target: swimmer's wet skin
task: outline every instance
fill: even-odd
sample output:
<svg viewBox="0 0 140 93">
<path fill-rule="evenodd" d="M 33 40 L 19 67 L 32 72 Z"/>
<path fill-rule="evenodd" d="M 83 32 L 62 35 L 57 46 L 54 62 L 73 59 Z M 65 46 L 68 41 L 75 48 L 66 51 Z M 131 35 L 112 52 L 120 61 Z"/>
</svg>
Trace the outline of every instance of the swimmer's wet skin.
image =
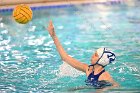
<svg viewBox="0 0 140 93">
<path fill-rule="evenodd" d="M 115 62 L 115 54 L 111 51 L 110 51 L 105 48 L 101 48 L 97 49 L 97 50 L 93 55 L 91 59 L 91 65 L 88 65 L 84 63 L 77 60 L 78 59 L 73 58 L 67 54 L 67 53 L 64 49 L 59 41 L 58 37 L 56 35 L 53 25 L 52 21 L 50 21 L 50 22 L 47 29 L 54 42 L 54 44 L 55 44 L 58 51 L 63 61 L 64 61 L 70 65 L 78 70 L 83 71 L 85 73 L 86 73 L 87 78 L 86 83 L 86 85 L 95 87 L 96 88 L 103 88 L 107 86 L 115 86 L 115 87 L 119 85 L 115 82 L 107 71 L 105 71 L 104 67 L 109 64 L 113 62 L 114 60 Z"/>
</svg>

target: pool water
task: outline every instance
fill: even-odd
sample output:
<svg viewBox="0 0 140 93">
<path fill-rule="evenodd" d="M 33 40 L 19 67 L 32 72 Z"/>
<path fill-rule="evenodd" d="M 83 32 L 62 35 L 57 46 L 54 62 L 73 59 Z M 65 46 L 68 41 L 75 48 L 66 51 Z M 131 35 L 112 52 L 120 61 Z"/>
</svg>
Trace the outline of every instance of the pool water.
<svg viewBox="0 0 140 93">
<path fill-rule="evenodd" d="M 115 89 L 107 90 L 108 93 L 115 92 L 127 92 L 131 93 L 136 92 L 140 92 L 140 67 L 139 69 L 140 61 L 140 11 L 139 13 L 140 7 L 138 6 L 116 5 L 94 4 L 90 4 L 88 5 L 82 5 L 59 7 L 60 8 L 53 7 L 42 9 L 37 10 L 33 10 L 33 20 L 26 25 L 22 25 L 17 23 L 13 20 L 11 16 L 12 12 L 0 12 L 0 92 L 5 93 L 19 93 L 26 92 L 30 93 L 34 92 L 38 93 L 49 92 L 95 92 L 99 90 L 87 87 L 85 84 L 86 77 L 85 74 L 74 69 L 62 61 L 51 38 L 46 30 L 49 20 L 53 20 L 56 32 L 64 48 L 68 54 L 77 59 L 85 63 L 90 64 L 90 59 L 95 50 L 101 47 L 106 47 L 112 49 L 116 54 L 117 58 L 115 62 L 107 66 L 106 70 L 110 72 L 114 80 L 120 84 L 120 87 Z"/>
</svg>

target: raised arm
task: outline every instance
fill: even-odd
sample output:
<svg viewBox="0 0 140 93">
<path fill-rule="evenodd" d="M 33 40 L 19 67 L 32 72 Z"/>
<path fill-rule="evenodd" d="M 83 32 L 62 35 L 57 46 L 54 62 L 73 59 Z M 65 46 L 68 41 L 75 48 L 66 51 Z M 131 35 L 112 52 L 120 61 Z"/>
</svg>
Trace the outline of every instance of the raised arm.
<svg viewBox="0 0 140 93">
<path fill-rule="evenodd" d="M 88 66 L 88 65 L 81 62 L 75 59 L 68 55 L 64 49 L 59 41 L 58 37 L 57 37 L 55 32 L 54 29 L 52 21 L 50 21 L 48 27 L 48 29 L 47 29 L 54 42 L 54 44 L 55 44 L 58 51 L 63 61 L 64 61 L 73 67 L 81 71 L 86 72 L 86 70 Z"/>
</svg>

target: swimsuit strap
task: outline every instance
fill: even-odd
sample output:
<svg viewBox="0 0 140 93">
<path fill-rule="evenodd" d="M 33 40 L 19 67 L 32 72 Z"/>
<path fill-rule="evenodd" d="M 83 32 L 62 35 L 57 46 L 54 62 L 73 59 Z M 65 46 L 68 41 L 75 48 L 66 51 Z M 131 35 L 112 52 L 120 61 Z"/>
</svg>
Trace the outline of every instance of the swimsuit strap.
<svg viewBox="0 0 140 93">
<path fill-rule="evenodd" d="M 103 70 L 99 73 L 95 75 L 94 76 L 94 71 L 93 71 L 89 74 L 88 78 L 90 81 L 92 77 L 93 80 L 94 77 L 94 81 L 98 81 L 98 77 L 99 78 L 101 74 L 105 72 L 105 69 Z"/>
<path fill-rule="evenodd" d="M 95 75 L 94 74 L 94 70 L 92 74 L 93 74 L 94 80 L 94 81 L 98 81 L 99 78 L 101 74 L 105 72 L 105 70 L 102 70 L 101 72 Z"/>
</svg>

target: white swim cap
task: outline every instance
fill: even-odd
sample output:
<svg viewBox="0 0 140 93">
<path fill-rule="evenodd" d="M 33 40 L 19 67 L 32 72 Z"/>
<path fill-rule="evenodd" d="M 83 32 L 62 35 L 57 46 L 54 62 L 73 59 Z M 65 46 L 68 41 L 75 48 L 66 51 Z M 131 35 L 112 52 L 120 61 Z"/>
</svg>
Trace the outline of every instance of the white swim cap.
<svg viewBox="0 0 140 93">
<path fill-rule="evenodd" d="M 97 48 L 97 53 L 99 56 L 99 58 L 97 62 L 95 63 L 98 64 L 104 67 L 105 66 L 109 64 L 110 62 L 111 64 L 113 60 L 114 61 L 116 57 L 115 58 L 115 54 L 111 51 L 110 51 L 105 48 L 99 48 L 98 50 Z"/>
</svg>

